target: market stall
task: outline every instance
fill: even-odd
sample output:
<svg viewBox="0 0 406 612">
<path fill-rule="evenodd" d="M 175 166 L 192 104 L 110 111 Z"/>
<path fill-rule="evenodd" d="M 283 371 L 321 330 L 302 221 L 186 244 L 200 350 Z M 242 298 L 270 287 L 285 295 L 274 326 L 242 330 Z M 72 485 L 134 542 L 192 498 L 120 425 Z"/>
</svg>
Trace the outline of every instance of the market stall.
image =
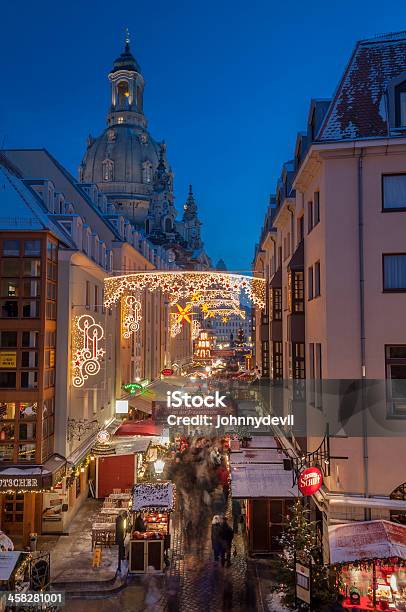
<svg viewBox="0 0 406 612">
<path fill-rule="evenodd" d="M 131 506 L 132 495 L 130 489 L 125 490 L 115 489 L 104 501 L 99 515 L 96 516 L 95 520 L 92 524 L 92 549 L 98 546 L 110 546 L 115 544 L 116 526 L 116 520 L 119 515 L 128 518 L 128 514 Z"/>
<path fill-rule="evenodd" d="M 337 576 L 338 589 L 346 596 L 344 607 L 348 609 L 406 611 L 406 526 L 383 520 L 370 521 L 339 525 L 329 527 L 330 562 L 333 566 Z"/>
<path fill-rule="evenodd" d="M 129 549 L 129 573 L 144 573 L 150 565 L 160 572 L 164 569 L 166 554 L 170 546 L 170 515 L 174 508 L 175 496 L 175 486 L 171 481 L 154 483 L 150 482 L 138 483 L 133 487 L 132 514 L 132 528 Z"/>
</svg>

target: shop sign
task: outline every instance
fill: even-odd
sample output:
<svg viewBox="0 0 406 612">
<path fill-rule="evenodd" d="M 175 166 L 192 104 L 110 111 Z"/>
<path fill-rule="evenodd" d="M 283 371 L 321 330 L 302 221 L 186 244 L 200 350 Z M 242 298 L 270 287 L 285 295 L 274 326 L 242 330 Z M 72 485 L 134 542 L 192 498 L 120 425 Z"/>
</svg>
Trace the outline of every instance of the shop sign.
<svg viewBox="0 0 406 612">
<path fill-rule="evenodd" d="M 323 477 L 322 473 L 320 469 L 316 467 L 307 468 L 300 473 L 298 481 L 298 487 L 303 496 L 310 496 L 314 494 L 321 488 L 323 481 Z"/>
<path fill-rule="evenodd" d="M 164 368 L 161 373 L 164 376 L 172 376 L 174 374 L 174 370 L 170 368 Z"/>
<path fill-rule="evenodd" d="M 302 563 L 296 563 L 296 597 L 305 603 L 310 604 L 311 600 L 310 589 L 310 568 L 301 564 Z"/>
<path fill-rule="evenodd" d="M 110 440 L 110 433 L 106 430 L 102 430 L 98 432 L 96 438 L 97 442 L 101 444 L 108 444 Z"/>
<path fill-rule="evenodd" d="M 128 414 L 129 410 L 129 404 L 128 400 L 116 400 L 116 414 Z"/>
<path fill-rule="evenodd" d="M 1 351 L 0 354 L 0 368 L 16 368 L 16 351 Z"/>
<path fill-rule="evenodd" d="M 6 477 L 0 477 L 0 490 L 18 490 L 22 489 L 27 490 L 31 489 L 34 490 L 41 489 L 43 485 L 43 481 L 42 477 L 20 477 L 11 475 Z"/>
<path fill-rule="evenodd" d="M 143 387 L 141 383 L 127 383 L 122 386 L 122 389 L 132 394 L 134 394 L 138 391 L 142 390 Z"/>
</svg>

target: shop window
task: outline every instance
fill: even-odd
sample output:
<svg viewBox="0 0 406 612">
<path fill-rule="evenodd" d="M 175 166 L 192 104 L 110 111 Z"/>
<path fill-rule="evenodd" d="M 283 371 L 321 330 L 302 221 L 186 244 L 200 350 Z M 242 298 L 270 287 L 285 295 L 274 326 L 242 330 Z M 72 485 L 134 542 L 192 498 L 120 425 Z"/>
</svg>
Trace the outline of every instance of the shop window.
<svg viewBox="0 0 406 612">
<path fill-rule="evenodd" d="M 406 291 L 406 254 L 393 254 L 391 255 L 383 255 L 383 289 L 387 292 L 398 292 Z"/>
<path fill-rule="evenodd" d="M 22 333 L 22 347 L 27 348 L 38 348 L 39 332 L 37 331 L 25 331 L 23 332 Z"/>
<path fill-rule="evenodd" d="M 383 203 L 382 208 L 384 212 L 386 212 L 406 210 L 406 174 L 398 174 L 396 175 L 383 175 L 382 180 Z"/>
<path fill-rule="evenodd" d="M 17 347 L 17 332 L 15 331 L 0 331 L 0 348 L 12 348 Z"/>
<path fill-rule="evenodd" d="M 0 442 L 10 441 L 14 440 L 14 423 L 10 423 L 2 422 L 0 425 Z"/>
<path fill-rule="evenodd" d="M 0 388 L 6 388 L 15 389 L 16 387 L 16 372 L 6 371 L 0 371 Z"/>
<path fill-rule="evenodd" d="M 34 389 L 38 388 L 38 372 L 36 371 L 22 371 L 21 374 L 21 388 L 27 388 Z"/>
<path fill-rule="evenodd" d="M 18 461 L 25 462 L 25 461 L 30 462 L 35 461 L 36 444 L 19 444 L 18 449 Z"/>
<path fill-rule="evenodd" d="M 406 345 L 390 345 L 385 347 L 385 361 L 387 389 L 387 399 L 389 411 L 393 416 L 406 416 Z"/>
<path fill-rule="evenodd" d="M 0 461 L 13 461 L 14 445 L 12 444 L 0 444 Z"/>
<path fill-rule="evenodd" d="M 18 297 L 19 293 L 19 283 L 17 279 L 2 279 L 0 285 L 1 297 Z"/>
<path fill-rule="evenodd" d="M 24 243 L 24 256 L 40 256 L 41 250 L 41 241 L 38 239 L 34 240 L 25 240 Z"/>
<path fill-rule="evenodd" d="M 15 412 L 16 406 L 15 402 L 0 402 L 0 419 L 1 421 L 6 420 L 14 420 L 15 416 Z"/>
<path fill-rule="evenodd" d="M 37 412 L 37 402 L 21 402 L 19 405 L 19 414 L 20 422 L 23 418 L 23 420 L 36 418 Z"/>
<path fill-rule="evenodd" d="M 23 276 L 28 277 L 38 277 L 40 276 L 41 264 L 40 260 L 38 259 L 29 260 L 27 259 L 28 260 L 23 260 Z"/>
<path fill-rule="evenodd" d="M 22 314 L 23 318 L 38 318 L 39 316 L 39 301 L 37 300 L 24 300 L 22 304 Z"/>
<path fill-rule="evenodd" d="M 20 253 L 20 241 L 18 240 L 4 240 L 3 243 L 3 256 L 16 256 L 18 257 Z"/>
<path fill-rule="evenodd" d="M 20 260 L 16 259 L 11 259 L 9 260 L 3 260 L 2 265 L 2 276 L 5 277 L 18 277 L 20 274 Z"/>
</svg>

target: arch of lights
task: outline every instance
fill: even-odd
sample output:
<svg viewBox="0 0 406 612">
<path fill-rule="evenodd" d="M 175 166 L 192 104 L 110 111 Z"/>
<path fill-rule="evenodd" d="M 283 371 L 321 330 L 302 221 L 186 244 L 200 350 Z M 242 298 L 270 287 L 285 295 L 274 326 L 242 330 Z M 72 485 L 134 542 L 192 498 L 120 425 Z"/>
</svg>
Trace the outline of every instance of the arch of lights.
<svg viewBox="0 0 406 612">
<path fill-rule="evenodd" d="M 140 296 L 143 291 L 159 291 L 166 295 L 170 304 L 177 307 L 170 315 L 170 332 L 172 337 L 179 334 L 185 322 L 190 323 L 192 330 L 192 337 L 197 338 L 201 327 L 199 322 L 194 318 L 200 309 L 204 319 L 217 316 L 228 317 L 235 315 L 245 318 L 245 312 L 240 306 L 242 298 L 247 299 L 262 310 L 265 305 L 265 280 L 261 278 L 224 272 L 204 271 L 153 271 L 149 272 L 136 272 L 120 276 L 106 278 L 104 282 L 104 304 L 107 309 L 121 301 L 122 335 L 126 338 L 138 330 L 142 316 Z"/>
</svg>

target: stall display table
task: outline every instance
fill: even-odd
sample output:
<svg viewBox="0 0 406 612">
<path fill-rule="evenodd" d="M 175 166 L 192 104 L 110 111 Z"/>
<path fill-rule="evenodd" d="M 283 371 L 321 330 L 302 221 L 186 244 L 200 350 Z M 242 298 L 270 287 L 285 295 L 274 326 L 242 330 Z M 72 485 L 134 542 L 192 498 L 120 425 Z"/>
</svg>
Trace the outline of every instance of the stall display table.
<svg viewBox="0 0 406 612">
<path fill-rule="evenodd" d="M 116 516 L 126 511 L 126 508 L 118 507 L 111 507 L 113 508 L 106 507 L 102 507 L 99 512 L 103 515 L 114 515 Z"/>
</svg>

